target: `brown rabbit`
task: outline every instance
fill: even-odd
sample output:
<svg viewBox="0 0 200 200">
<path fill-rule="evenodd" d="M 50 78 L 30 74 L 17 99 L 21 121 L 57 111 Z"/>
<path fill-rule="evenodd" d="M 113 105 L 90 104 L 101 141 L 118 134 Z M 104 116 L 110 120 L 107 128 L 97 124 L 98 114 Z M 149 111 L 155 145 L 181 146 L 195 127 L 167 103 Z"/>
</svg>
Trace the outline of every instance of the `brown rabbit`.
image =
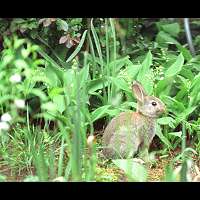
<svg viewBox="0 0 200 200">
<path fill-rule="evenodd" d="M 137 100 L 137 112 L 126 112 L 120 113 L 118 117 L 113 118 L 106 128 L 103 135 L 103 147 L 104 145 L 103 153 L 106 157 L 111 158 L 128 158 L 133 157 L 139 150 L 139 157 L 144 159 L 146 162 L 148 159 L 148 152 L 149 146 L 152 140 L 155 135 L 156 123 L 156 118 L 165 111 L 165 106 L 162 101 L 157 98 L 152 96 L 148 96 L 145 92 L 142 86 L 138 81 L 134 81 L 132 86 L 133 92 Z"/>
</svg>

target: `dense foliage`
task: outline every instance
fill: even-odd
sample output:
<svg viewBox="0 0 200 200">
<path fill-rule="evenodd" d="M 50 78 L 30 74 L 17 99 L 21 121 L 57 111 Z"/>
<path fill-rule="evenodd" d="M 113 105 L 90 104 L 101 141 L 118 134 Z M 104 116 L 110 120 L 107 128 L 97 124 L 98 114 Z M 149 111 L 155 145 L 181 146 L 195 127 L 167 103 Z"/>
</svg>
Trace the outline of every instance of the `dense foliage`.
<svg viewBox="0 0 200 200">
<path fill-rule="evenodd" d="M 2 170 L 8 169 L 18 177 L 21 171 L 26 171 L 24 181 L 113 181 L 113 178 L 101 171 L 102 162 L 109 167 L 115 165 L 124 170 L 129 180 L 142 181 L 147 181 L 147 169 L 143 165 L 130 161 L 131 170 L 127 170 L 128 160 L 119 160 L 105 161 L 101 154 L 102 145 L 101 140 L 102 131 L 110 119 L 123 111 L 136 110 L 136 101 L 132 93 L 131 84 L 134 79 L 141 82 L 148 94 L 157 96 L 166 104 L 167 110 L 164 116 L 158 119 L 157 134 L 154 154 L 161 157 L 168 155 L 173 151 L 181 149 L 171 164 L 167 166 L 163 180 L 170 181 L 178 180 L 173 169 L 175 161 L 181 162 L 183 166 L 188 164 L 193 155 L 199 157 L 200 151 L 200 93 L 200 89 L 199 20 L 192 19 L 190 23 L 193 31 L 193 41 L 197 55 L 192 55 L 189 50 L 182 21 L 174 19 L 136 19 L 72 18 L 0 18 L 0 60 L 0 113 L 1 117 L 0 128 L 0 154 Z M 181 174 L 181 180 L 189 180 L 183 173 L 187 173 L 187 169 Z M 0 172 L 2 181 L 8 178 Z"/>
</svg>

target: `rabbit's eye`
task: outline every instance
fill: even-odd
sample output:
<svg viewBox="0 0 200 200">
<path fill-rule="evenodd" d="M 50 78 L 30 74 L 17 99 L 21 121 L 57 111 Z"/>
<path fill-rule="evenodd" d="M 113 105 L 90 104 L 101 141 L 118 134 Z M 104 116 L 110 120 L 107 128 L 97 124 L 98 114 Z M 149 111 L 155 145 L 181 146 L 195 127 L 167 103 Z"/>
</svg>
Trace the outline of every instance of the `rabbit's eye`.
<svg viewBox="0 0 200 200">
<path fill-rule="evenodd" d="M 157 104 L 157 103 L 153 101 L 152 104 L 154 106 L 158 105 Z"/>
</svg>

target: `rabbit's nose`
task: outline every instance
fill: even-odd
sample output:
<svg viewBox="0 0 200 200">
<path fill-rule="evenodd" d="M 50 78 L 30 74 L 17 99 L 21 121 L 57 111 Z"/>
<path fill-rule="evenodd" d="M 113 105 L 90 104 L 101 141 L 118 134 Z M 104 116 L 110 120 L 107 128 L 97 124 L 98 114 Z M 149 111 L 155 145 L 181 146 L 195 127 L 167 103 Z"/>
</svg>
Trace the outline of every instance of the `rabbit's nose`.
<svg viewBox="0 0 200 200">
<path fill-rule="evenodd" d="M 162 113 L 166 112 L 166 107 L 164 106 L 162 106 L 160 110 Z"/>
</svg>

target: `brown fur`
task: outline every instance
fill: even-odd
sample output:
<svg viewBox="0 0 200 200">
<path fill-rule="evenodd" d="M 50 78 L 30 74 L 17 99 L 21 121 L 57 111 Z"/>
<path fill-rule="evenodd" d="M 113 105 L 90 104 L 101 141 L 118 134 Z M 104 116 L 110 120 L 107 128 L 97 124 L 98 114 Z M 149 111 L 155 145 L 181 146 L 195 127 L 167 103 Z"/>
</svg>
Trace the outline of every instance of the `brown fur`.
<svg viewBox="0 0 200 200">
<path fill-rule="evenodd" d="M 133 86 L 133 90 L 135 95 L 138 102 L 138 112 L 124 112 L 120 113 L 117 117 L 113 118 L 106 128 L 103 135 L 103 145 L 104 147 L 103 152 L 105 156 L 110 158 L 117 157 L 122 157 L 133 156 L 140 148 L 146 152 L 147 154 L 150 143 L 155 135 L 156 119 L 160 114 L 164 112 L 165 108 L 164 104 L 156 97 L 148 96 L 147 95 L 144 90 L 140 83 L 134 82 Z M 157 102 L 156 106 L 152 106 L 152 101 Z"/>
</svg>

